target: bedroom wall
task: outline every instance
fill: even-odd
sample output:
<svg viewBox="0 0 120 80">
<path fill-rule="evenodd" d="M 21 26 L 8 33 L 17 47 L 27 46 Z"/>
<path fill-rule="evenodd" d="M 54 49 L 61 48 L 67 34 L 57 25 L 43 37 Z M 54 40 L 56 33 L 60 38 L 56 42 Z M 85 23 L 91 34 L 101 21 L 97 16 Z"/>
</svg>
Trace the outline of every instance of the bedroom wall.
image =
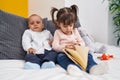
<svg viewBox="0 0 120 80">
<path fill-rule="evenodd" d="M 102 0 L 76 0 L 76 2 L 73 1 L 75 0 L 66 0 L 66 6 L 68 6 L 74 3 L 78 5 L 79 7 L 79 18 L 81 23 L 83 27 L 85 27 L 88 31 L 94 38 L 95 40 L 100 42 L 107 43 L 108 43 L 108 7 L 107 9 L 108 5 L 107 2 L 102 3 Z"/>
<path fill-rule="evenodd" d="M 29 15 L 33 13 L 36 13 L 42 16 L 43 17 L 48 17 L 46 18 L 51 19 L 50 12 L 51 8 L 54 7 L 61 8 L 59 7 L 64 7 L 65 3 L 64 0 L 29 0 L 29 4 L 28 2 L 29 6 L 28 4 L 29 8 L 29 12 L 28 10 Z"/>
<path fill-rule="evenodd" d="M 108 18 L 109 22 L 108 20 L 108 25 L 109 29 L 108 27 L 109 34 L 108 37 L 109 35 L 108 40 L 108 41 L 110 45 L 114 45 L 117 46 L 117 38 L 114 36 L 116 36 L 114 32 L 115 31 L 115 27 L 116 27 L 113 23 L 112 19 L 113 15 L 109 12 L 109 17 Z"/>
<path fill-rule="evenodd" d="M 83 27 L 87 28 L 88 32 L 93 36 L 95 40 L 101 42 L 109 44 L 114 44 L 115 42 L 113 38 L 114 38 L 113 35 L 113 29 L 110 27 L 108 26 L 111 26 L 109 18 L 108 3 L 108 2 L 109 1 L 105 0 L 104 3 L 102 1 L 104 0 L 46 0 L 42 1 L 38 0 L 34 1 L 33 0 L 29 0 L 29 15 L 33 13 L 37 13 L 41 15 L 43 17 L 49 17 L 47 18 L 51 19 L 50 12 L 51 7 L 55 7 L 60 8 L 65 6 L 69 6 L 73 4 L 74 4 L 78 5 L 79 9 L 79 18 L 81 23 Z"/>
<path fill-rule="evenodd" d="M 89 0 L 91 1 L 87 0 L 74 0 L 76 1 L 72 0 L 66 0 L 65 2 L 65 6 L 70 6 L 72 4 L 77 4 L 79 7 L 79 18 L 82 26 L 86 28 L 87 28 L 88 32 L 93 36 L 95 40 L 101 42 L 106 43 L 112 45 L 116 45 L 117 39 L 116 41 L 115 34 L 112 32 L 116 31 L 114 30 L 115 26 L 113 24 L 112 20 L 112 16 L 109 11 L 108 9 L 109 5 L 108 1 L 106 0 L 104 0 L 104 3 L 103 0 Z"/>
</svg>

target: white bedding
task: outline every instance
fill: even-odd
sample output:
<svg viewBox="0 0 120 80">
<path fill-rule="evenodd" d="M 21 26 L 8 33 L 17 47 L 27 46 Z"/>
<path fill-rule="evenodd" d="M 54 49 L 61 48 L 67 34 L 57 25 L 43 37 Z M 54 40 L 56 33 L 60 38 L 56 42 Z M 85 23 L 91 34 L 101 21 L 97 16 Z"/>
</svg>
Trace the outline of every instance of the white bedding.
<svg viewBox="0 0 120 80">
<path fill-rule="evenodd" d="M 0 60 L 0 80 L 119 80 L 120 78 L 119 73 L 120 75 L 120 48 L 113 46 L 107 46 L 108 50 L 107 51 L 108 54 L 113 54 L 115 58 L 105 61 L 108 62 L 109 70 L 107 73 L 108 74 L 100 75 L 91 75 L 84 72 L 83 71 L 83 76 L 79 76 L 79 77 L 68 75 L 66 71 L 59 66 L 57 64 L 56 68 L 48 69 L 31 70 L 25 70 L 23 69 L 24 63 L 24 61 L 22 60 Z M 98 63 L 102 62 L 104 61 L 102 61 L 98 59 L 97 60 L 97 56 L 102 55 L 100 54 L 93 54 L 95 59 Z M 96 47 L 98 47 L 102 44 L 100 43 L 96 43 Z"/>
</svg>

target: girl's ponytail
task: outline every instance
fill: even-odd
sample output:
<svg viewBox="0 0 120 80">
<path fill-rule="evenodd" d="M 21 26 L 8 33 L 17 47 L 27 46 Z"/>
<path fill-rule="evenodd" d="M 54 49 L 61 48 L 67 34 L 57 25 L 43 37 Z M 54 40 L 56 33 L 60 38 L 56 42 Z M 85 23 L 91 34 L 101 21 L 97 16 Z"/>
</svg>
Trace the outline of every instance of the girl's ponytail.
<svg viewBox="0 0 120 80">
<path fill-rule="evenodd" d="M 78 7 L 76 5 L 72 5 L 71 8 L 73 12 L 75 15 L 75 21 L 77 21 L 77 17 Z"/>
<path fill-rule="evenodd" d="M 58 11 L 58 9 L 53 7 L 51 10 L 52 21 L 56 24 L 56 22 L 54 16 L 55 11 Z"/>
</svg>

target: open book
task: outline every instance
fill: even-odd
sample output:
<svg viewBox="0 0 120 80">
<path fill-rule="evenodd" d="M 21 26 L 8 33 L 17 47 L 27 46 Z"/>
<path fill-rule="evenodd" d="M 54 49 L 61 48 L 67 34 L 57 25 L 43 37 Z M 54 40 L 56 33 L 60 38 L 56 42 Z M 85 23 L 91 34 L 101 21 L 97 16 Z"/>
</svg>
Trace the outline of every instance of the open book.
<svg viewBox="0 0 120 80">
<path fill-rule="evenodd" d="M 79 65 L 81 65 L 79 66 L 83 69 L 81 70 L 86 70 L 88 58 L 88 48 L 84 46 L 81 46 L 75 45 L 75 51 L 74 49 L 70 49 L 66 48 L 63 50 L 68 57 L 74 62 Z"/>
</svg>

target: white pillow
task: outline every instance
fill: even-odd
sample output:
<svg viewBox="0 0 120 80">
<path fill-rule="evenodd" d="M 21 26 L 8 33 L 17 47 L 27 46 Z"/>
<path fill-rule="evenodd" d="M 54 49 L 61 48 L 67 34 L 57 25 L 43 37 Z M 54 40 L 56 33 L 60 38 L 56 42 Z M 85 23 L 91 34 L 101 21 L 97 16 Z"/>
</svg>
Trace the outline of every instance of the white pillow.
<svg viewBox="0 0 120 80">
<path fill-rule="evenodd" d="M 79 27 L 78 30 L 85 43 L 85 45 L 89 48 L 89 52 L 92 53 L 104 53 L 108 50 L 107 49 L 105 45 L 103 45 L 99 48 L 98 49 L 95 45 L 95 42 L 91 35 L 89 34 L 88 33 L 86 29 L 82 27 Z"/>
</svg>

